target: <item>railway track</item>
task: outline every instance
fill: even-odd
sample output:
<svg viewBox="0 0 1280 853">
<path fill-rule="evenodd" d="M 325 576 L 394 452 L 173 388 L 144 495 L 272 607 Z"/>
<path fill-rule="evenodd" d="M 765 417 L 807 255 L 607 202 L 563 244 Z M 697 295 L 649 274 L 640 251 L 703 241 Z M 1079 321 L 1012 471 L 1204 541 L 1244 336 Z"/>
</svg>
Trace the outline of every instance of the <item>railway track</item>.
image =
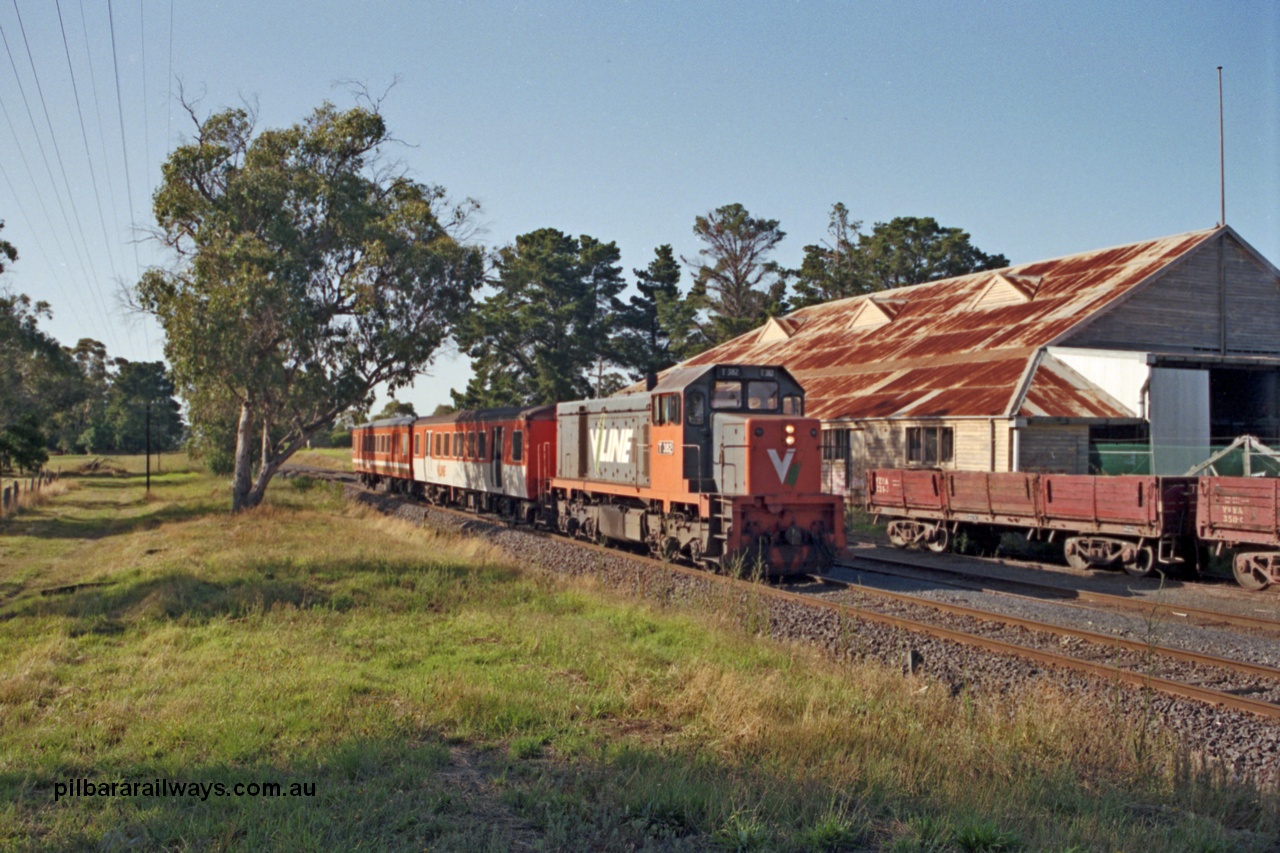
<svg viewBox="0 0 1280 853">
<path fill-rule="evenodd" d="M 935 581 L 955 588 L 984 592 L 996 591 L 1011 596 L 1018 596 L 1011 590 L 1022 589 L 1034 594 L 1019 596 L 1028 600 L 1084 609 L 1086 605 L 1095 605 L 1116 611 L 1175 619 L 1207 627 L 1229 626 L 1280 635 L 1280 621 L 1242 614 L 1116 595 L 1032 580 L 1000 577 L 968 568 L 949 567 L 881 556 L 856 555 L 852 558 L 836 561 L 835 565 L 852 570 L 901 577 L 911 577 L 883 567 L 906 568 L 919 573 L 933 576 Z"/>
<path fill-rule="evenodd" d="M 1154 690 L 1178 697 L 1256 715 L 1272 720 L 1280 720 L 1280 669 L 1143 643 L 973 609 L 865 587 L 828 576 L 819 576 L 818 582 L 825 587 L 836 585 L 861 597 L 855 602 L 842 601 L 807 590 L 786 589 L 722 576 L 576 540 L 576 546 L 602 552 L 711 585 L 723 585 L 747 593 L 833 615 L 849 623 L 868 622 L 1061 669 L 1083 673 L 1103 680 Z M 1093 646 L 1092 652 L 1068 654 L 998 636 L 1010 629 L 1070 641 L 1071 645 Z M 292 467 L 291 473 L 332 480 L 366 493 L 395 501 L 410 501 L 405 496 L 372 493 L 356 485 L 351 474 L 312 468 Z M 551 536 L 524 526 L 507 525 L 499 519 L 435 506 L 421 505 L 424 511 L 443 512 L 457 518 Z M 1117 665 L 1097 658 L 1129 656 L 1127 665 Z M 888 607 L 871 607 L 869 597 L 892 604 Z M 1206 686 L 1206 682 L 1231 685 L 1223 689 Z M 1100 656 L 1097 649 L 1110 649 Z"/>
<path fill-rule="evenodd" d="M 875 611 L 894 619 L 902 618 L 901 626 L 930 633 L 929 627 L 941 627 L 945 631 L 935 636 L 955 638 L 954 630 L 990 650 L 1022 655 L 1046 664 L 1064 666 L 1133 684 L 1153 687 L 1177 695 L 1280 719 L 1280 669 L 1267 666 L 1069 627 L 863 586 L 858 583 L 825 575 L 813 575 L 815 582 L 848 590 L 859 596 L 856 606 L 863 610 L 877 606 L 870 598 L 899 605 L 913 616 L 901 617 L 891 609 Z M 1072 655 L 1046 651 L 1045 645 L 1072 646 Z M 999 637 L 1010 632 L 1003 629 L 1015 629 L 1021 643 Z M 1225 689 L 1205 686 L 1204 681 L 1233 684 Z M 1118 666 L 1104 660 L 1115 657 L 1125 658 L 1127 665 Z M 947 615 L 947 620 L 932 619 L 928 611 Z M 1164 677 L 1157 672 L 1180 671 L 1178 677 Z M 961 629 L 945 623 L 953 618 L 960 619 Z M 1232 676 L 1243 676 L 1251 681 L 1242 683 Z M 1024 641 L 1040 639 L 1040 647 Z M 1255 698 L 1246 694 L 1263 694 L 1268 698 Z"/>
</svg>

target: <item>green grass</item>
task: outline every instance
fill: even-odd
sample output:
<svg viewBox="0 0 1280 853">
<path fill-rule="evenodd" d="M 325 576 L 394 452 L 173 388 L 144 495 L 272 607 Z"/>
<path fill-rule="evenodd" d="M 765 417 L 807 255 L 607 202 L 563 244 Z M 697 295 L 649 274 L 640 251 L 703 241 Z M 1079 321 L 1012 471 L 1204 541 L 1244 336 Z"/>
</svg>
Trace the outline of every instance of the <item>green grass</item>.
<svg viewBox="0 0 1280 853">
<path fill-rule="evenodd" d="M 329 485 L 276 482 L 260 510 L 231 518 L 227 485 L 175 460 L 145 496 L 137 473 L 104 473 L 72 479 L 69 491 L 0 525 L 0 849 L 157 848 L 193 849 L 474 849 L 549 848 L 1033 850 L 1267 849 L 1276 843 L 1277 813 L 1267 795 L 1188 770 L 1173 745 L 1160 741 L 1137 755 L 1103 704 L 1043 690 L 1032 702 L 960 696 L 877 667 L 841 667 L 804 650 L 750 637 L 739 615 L 662 610 L 522 570 L 483 543 L 423 530 L 346 505 Z M 73 780 L 314 783 L 314 797 L 106 797 L 54 799 L 55 784 Z M 114 466 L 136 472 L 135 459 Z"/>
</svg>

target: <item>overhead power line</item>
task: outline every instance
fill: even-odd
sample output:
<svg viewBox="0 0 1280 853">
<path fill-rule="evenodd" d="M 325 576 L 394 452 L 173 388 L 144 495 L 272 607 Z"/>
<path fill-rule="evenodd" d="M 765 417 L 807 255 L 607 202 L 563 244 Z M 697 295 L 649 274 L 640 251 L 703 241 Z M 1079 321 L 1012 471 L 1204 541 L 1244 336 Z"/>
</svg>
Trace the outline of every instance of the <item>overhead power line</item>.
<svg viewBox="0 0 1280 853">
<path fill-rule="evenodd" d="M 16 0 L 12 0 L 24 45 L 55 155 L 67 194 L 67 201 L 71 208 L 72 214 L 83 251 L 80 260 L 87 284 L 97 302 L 105 323 L 118 349 L 120 341 L 115 336 L 115 324 L 111 322 L 110 312 L 90 271 L 92 265 L 88 241 L 84 231 L 74 193 L 65 168 L 65 162 L 61 154 L 57 133 L 53 127 L 47 104 L 30 45 Z M 76 243 L 73 235 L 72 244 Z"/>
<path fill-rule="evenodd" d="M 56 200 L 76 257 L 86 284 L 96 294 L 91 282 L 83 250 L 76 243 L 71 225 L 71 218 L 68 214 L 46 153 L 31 108 L 30 102 L 23 84 L 10 46 L 2 28 L 0 28 L 0 39 L 2 39 L 20 92 L 33 134 L 48 176 L 50 185 Z M 99 315 L 99 320 L 118 348 L 118 341 L 115 337 L 112 324 L 103 315 Z M 59 158 L 59 163 L 67 189 L 70 196 L 70 185 L 66 178 L 57 146 L 54 138 L 55 153 Z M 34 63 L 28 45 L 27 50 L 33 73 L 35 73 Z M 46 120 L 51 134 L 53 133 L 46 106 L 45 111 Z M 44 104 L 43 93 L 36 76 L 37 90 Z M 25 44 L 26 38 L 19 13 L 18 17 Z M 87 244 L 84 240 L 82 226 L 79 230 L 81 238 L 87 248 Z M 16 0 L 14 0 L 14 10 L 18 12 Z M 70 257 L 63 250 L 64 256 Z"/>
<path fill-rule="evenodd" d="M 112 241 L 109 236 L 100 193 L 96 177 L 96 171 L 90 149 L 77 84 L 60 6 L 60 0 L 55 0 L 64 49 L 75 101 L 86 159 L 91 177 L 91 181 L 109 263 L 115 277 L 119 278 L 119 271 L 111 247 Z"/>
</svg>

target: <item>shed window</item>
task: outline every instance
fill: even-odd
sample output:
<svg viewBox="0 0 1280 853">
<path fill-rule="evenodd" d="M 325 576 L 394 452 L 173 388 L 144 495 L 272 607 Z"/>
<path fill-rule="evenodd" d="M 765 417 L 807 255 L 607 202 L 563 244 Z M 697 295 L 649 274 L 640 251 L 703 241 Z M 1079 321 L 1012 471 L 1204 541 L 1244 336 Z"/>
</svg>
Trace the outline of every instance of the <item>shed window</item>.
<svg viewBox="0 0 1280 853">
<path fill-rule="evenodd" d="M 954 439 L 952 427 L 906 427 L 907 460 L 908 464 L 925 465 L 937 465 L 954 462 Z"/>
<path fill-rule="evenodd" d="M 829 429 L 822 432 L 822 458 L 827 461 L 848 459 L 849 455 L 850 441 L 850 429 Z"/>
<path fill-rule="evenodd" d="M 511 461 L 517 463 L 522 461 L 523 455 L 523 430 L 514 430 L 511 435 Z"/>
<path fill-rule="evenodd" d="M 741 408 L 742 400 L 742 386 L 740 382 L 734 381 L 716 381 L 710 406 L 714 410 L 737 409 Z"/>
</svg>

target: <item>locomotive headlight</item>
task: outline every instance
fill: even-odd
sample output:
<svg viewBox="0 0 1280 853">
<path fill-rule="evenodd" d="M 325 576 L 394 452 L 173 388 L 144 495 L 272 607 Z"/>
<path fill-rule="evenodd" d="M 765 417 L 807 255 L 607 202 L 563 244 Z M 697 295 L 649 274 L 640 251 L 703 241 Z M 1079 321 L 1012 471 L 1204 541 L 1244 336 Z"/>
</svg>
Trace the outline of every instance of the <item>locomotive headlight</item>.
<svg viewBox="0 0 1280 853">
<path fill-rule="evenodd" d="M 794 435 L 787 435 L 785 438 L 785 443 L 790 446 L 795 444 L 795 439 Z"/>
<path fill-rule="evenodd" d="M 789 435 L 793 435 L 795 431 L 795 427 L 791 424 L 787 424 L 785 427 L 785 432 Z"/>
</svg>

